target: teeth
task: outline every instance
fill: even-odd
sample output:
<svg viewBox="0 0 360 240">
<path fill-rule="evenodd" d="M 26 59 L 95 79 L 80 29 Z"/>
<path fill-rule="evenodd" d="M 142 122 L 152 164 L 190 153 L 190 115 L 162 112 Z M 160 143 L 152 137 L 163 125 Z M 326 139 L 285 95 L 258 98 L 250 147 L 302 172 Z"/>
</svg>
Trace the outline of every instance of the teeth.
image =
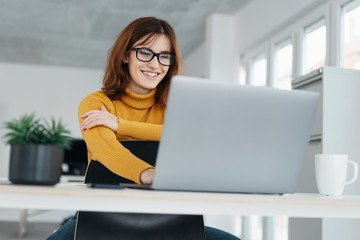
<svg viewBox="0 0 360 240">
<path fill-rule="evenodd" d="M 143 72 L 144 74 L 148 76 L 153 77 L 157 76 L 157 73 L 147 72 Z"/>
</svg>

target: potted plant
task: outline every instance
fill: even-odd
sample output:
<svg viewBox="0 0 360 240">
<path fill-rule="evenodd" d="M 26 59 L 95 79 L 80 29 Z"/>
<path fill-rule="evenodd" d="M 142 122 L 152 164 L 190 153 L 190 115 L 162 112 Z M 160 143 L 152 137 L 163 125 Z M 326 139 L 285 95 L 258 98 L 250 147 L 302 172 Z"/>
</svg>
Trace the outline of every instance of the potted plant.
<svg viewBox="0 0 360 240">
<path fill-rule="evenodd" d="M 5 135 L 6 143 L 11 145 L 9 169 L 9 180 L 15 184 L 26 184 L 53 185 L 59 182 L 62 171 L 62 166 L 64 155 L 64 149 L 71 149 L 71 137 L 67 134 L 71 133 L 64 126 L 60 120 L 58 121 L 51 119 L 50 123 L 43 119 L 36 119 L 34 114 L 29 114 L 5 123 L 5 127 L 8 131 Z"/>
</svg>

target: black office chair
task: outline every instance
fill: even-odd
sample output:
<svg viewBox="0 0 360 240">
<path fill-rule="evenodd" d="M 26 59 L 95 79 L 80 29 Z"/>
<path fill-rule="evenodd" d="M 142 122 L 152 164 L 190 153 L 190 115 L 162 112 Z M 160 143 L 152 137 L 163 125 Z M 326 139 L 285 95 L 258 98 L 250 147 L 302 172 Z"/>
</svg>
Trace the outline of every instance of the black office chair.
<svg viewBox="0 0 360 240">
<path fill-rule="evenodd" d="M 205 240 L 205 236 L 203 216 L 197 215 L 152 214 L 94 212 L 86 211 L 80 211 L 78 214 L 75 236 L 75 240 L 83 240 L 102 239 L 113 240 L 111 239 L 141 240 L 145 239 L 150 240 Z M 104 166 L 100 162 L 91 160 L 88 166 L 85 178 L 85 183 L 96 185 L 103 184 L 109 184 L 130 183 L 131 181 L 113 173 Z M 159 142 L 155 141 L 121 141 L 121 144 L 131 151 L 136 156 L 154 166 Z"/>
</svg>

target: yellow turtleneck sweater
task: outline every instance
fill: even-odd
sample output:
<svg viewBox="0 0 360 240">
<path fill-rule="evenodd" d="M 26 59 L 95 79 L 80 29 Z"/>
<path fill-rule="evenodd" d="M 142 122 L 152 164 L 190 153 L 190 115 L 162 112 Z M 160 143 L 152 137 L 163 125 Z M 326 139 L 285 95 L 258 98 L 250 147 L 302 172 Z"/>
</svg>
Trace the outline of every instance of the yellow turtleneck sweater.
<svg viewBox="0 0 360 240">
<path fill-rule="evenodd" d="M 119 125 L 116 133 L 104 126 L 97 126 L 93 128 L 82 131 L 82 135 L 87 145 L 88 151 L 88 159 L 90 162 L 91 159 L 99 161 L 110 170 L 116 174 L 140 184 L 140 174 L 146 169 L 153 167 L 135 156 L 128 150 L 119 143 L 119 140 L 130 140 L 135 139 L 160 141 L 165 109 L 159 105 L 155 103 L 155 97 L 156 89 L 144 95 L 136 94 L 127 89 L 126 90 L 127 95 L 123 96 L 121 100 L 111 100 L 101 91 L 95 92 L 90 94 L 80 103 L 78 111 L 78 117 L 91 110 L 100 110 L 101 106 L 105 106 L 106 110 L 119 118 Z M 79 118 L 80 125 L 84 119 Z"/>
</svg>

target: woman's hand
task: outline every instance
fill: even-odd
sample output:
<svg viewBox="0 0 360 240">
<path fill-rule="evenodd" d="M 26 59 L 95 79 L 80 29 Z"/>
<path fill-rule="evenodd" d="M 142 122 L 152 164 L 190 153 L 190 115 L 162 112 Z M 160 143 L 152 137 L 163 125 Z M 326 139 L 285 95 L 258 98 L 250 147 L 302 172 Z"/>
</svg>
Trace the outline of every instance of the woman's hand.
<svg viewBox="0 0 360 240">
<path fill-rule="evenodd" d="M 145 170 L 141 173 L 140 178 L 140 180 L 142 184 L 144 184 L 148 185 L 152 184 L 154 176 L 155 170 L 156 169 L 150 168 Z"/>
<path fill-rule="evenodd" d="M 114 115 L 108 112 L 104 106 L 102 106 L 100 110 L 92 110 L 80 116 L 80 118 L 84 118 L 85 119 L 80 126 L 80 129 L 83 130 L 90 129 L 96 126 L 100 126 L 101 125 L 107 127 L 115 132 L 117 131 L 119 123 L 119 118 Z"/>
</svg>

